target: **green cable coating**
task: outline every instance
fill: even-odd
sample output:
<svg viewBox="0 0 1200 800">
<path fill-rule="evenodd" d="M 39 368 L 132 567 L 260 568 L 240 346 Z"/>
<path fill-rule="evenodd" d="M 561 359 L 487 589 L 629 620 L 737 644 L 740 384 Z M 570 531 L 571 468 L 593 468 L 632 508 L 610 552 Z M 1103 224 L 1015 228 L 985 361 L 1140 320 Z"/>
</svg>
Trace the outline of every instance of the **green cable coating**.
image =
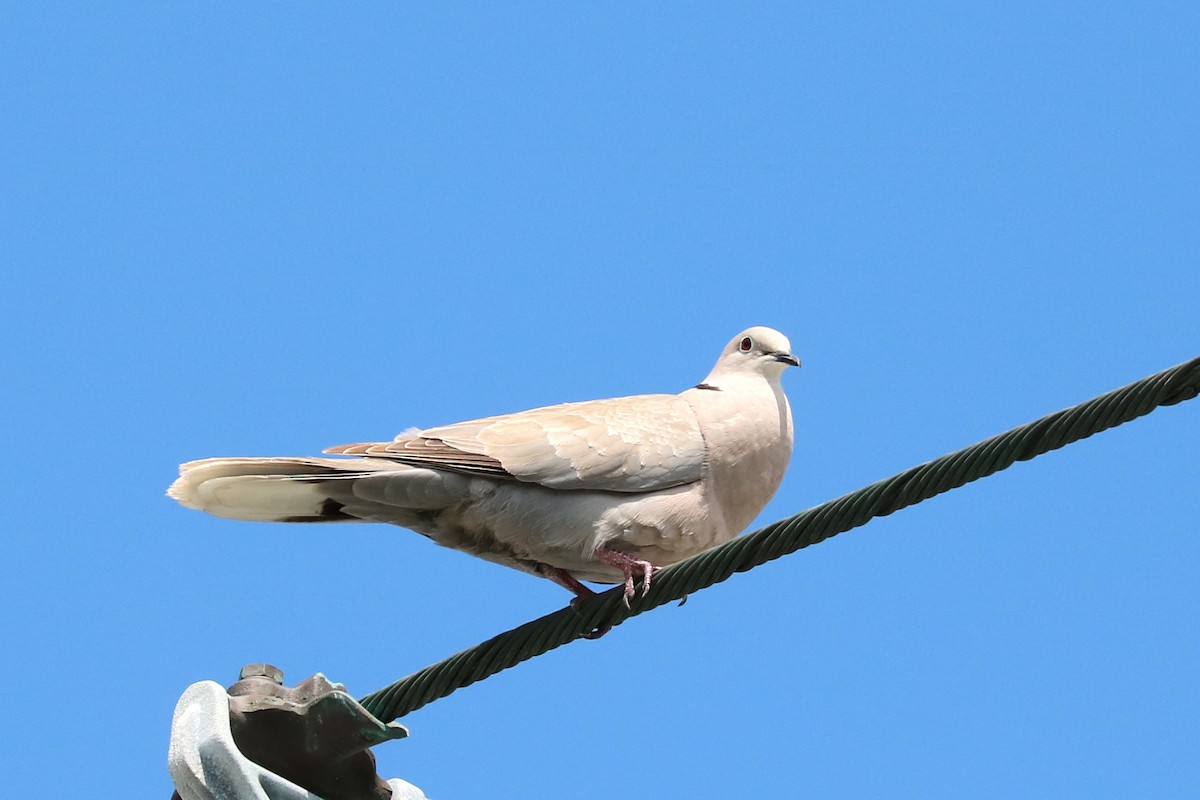
<svg viewBox="0 0 1200 800">
<path fill-rule="evenodd" d="M 379 720 L 388 723 L 450 693 L 577 639 L 601 627 L 618 625 L 631 617 L 686 596 L 752 568 L 950 490 L 1146 414 L 1159 407 L 1189 400 L 1200 394 L 1200 357 L 905 471 L 711 549 L 657 572 L 647 595 L 636 595 L 626 608 L 620 586 L 520 626 L 419 671 L 363 698 L 360 703 Z"/>
</svg>

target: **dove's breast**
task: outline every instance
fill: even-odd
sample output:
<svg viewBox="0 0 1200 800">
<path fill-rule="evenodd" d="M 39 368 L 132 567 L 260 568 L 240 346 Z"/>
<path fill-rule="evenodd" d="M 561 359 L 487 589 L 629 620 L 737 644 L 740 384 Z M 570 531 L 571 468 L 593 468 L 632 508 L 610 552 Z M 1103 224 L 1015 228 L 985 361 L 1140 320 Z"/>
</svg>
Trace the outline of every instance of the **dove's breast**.
<svg viewBox="0 0 1200 800">
<path fill-rule="evenodd" d="M 793 442 L 793 426 L 789 403 L 780 386 L 756 375 L 726 377 L 720 388 L 696 388 L 682 394 L 694 408 L 706 445 L 705 489 L 709 496 L 709 506 L 720 512 L 727 528 L 727 538 L 733 538 L 755 519 L 779 487 L 791 457 Z"/>
</svg>

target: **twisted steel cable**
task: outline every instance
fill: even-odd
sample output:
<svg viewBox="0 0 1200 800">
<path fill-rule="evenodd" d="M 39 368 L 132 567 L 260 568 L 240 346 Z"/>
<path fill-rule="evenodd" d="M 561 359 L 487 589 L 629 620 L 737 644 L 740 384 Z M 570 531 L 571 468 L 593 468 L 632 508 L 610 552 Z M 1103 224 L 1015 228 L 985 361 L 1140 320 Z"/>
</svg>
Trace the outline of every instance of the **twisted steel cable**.
<svg viewBox="0 0 1200 800">
<path fill-rule="evenodd" d="M 676 600 L 752 568 L 927 499 L 1032 458 L 1150 413 L 1157 408 L 1188 400 L 1200 394 L 1200 357 L 915 467 L 711 549 L 658 572 L 647 595 L 636 595 L 626 607 L 621 586 L 517 627 L 423 669 L 361 699 L 362 705 L 380 721 L 390 722 L 452 692 L 596 631 L 621 624 L 628 618 Z"/>
</svg>

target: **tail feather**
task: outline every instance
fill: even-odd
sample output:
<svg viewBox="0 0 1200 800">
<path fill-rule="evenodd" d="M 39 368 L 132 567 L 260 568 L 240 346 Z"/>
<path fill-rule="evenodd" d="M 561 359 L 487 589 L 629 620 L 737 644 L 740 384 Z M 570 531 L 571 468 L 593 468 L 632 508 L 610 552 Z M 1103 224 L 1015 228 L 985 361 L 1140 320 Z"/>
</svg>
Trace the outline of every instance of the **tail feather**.
<svg viewBox="0 0 1200 800">
<path fill-rule="evenodd" d="M 323 484 L 356 479 L 395 467 L 384 462 L 376 463 L 366 460 L 273 457 L 269 458 L 217 458 L 188 462 L 180 466 L 180 476 L 167 491 L 167 495 L 183 505 L 225 518 L 250 521 L 321 522 L 350 521 L 358 519 L 342 512 L 342 505 L 323 489 Z"/>
</svg>

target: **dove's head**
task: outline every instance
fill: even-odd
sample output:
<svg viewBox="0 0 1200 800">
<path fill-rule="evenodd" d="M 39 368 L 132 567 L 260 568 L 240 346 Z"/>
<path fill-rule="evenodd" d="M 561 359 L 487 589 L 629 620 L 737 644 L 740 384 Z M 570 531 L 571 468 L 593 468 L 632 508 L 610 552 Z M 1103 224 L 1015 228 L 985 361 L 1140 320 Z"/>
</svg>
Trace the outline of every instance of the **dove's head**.
<svg viewBox="0 0 1200 800">
<path fill-rule="evenodd" d="M 712 371 L 709 382 L 718 376 L 741 373 L 758 374 L 776 380 L 787 366 L 800 366 L 800 360 L 792 353 L 789 340 L 781 333 L 768 327 L 756 326 L 741 332 L 727 344 Z"/>
</svg>

